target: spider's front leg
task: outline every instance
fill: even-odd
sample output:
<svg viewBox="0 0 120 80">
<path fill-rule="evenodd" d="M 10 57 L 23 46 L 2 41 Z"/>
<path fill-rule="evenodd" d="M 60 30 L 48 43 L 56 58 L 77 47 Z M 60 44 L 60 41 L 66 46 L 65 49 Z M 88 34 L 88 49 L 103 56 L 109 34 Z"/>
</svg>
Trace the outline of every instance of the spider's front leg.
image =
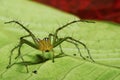
<svg viewBox="0 0 120 80">
<path fill-rule="evenodd" d="M 22 56 L 21 55 L 21 48 L 23 44 L 26 44 L 36 49 L 38 49 L 38 47 L 36 45 L 29 41 L 23 38 L 28 37 L 30 36 L 28 35 L 21 37 L 20 40 L 19 44 L 11 50 L 11 52 L 9 60 L 9 65 L 6 67 L 9 68 L 15 64 L 11 64 L 11 58 L 14 50 L 18 48 L 18 54 L 16 58 L 18 58 L 20 55 L 20 57 L 24 63 L 24 60 Z M 26 64 L 27 73 L 28 71 L 27 65 Z"/>
</svg>

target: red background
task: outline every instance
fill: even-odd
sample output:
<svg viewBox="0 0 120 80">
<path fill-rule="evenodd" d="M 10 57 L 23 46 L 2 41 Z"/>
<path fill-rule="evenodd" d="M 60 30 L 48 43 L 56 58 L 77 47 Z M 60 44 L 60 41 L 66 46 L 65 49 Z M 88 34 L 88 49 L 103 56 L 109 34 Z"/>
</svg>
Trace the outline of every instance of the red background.
<svg viewBox="0 0 120 80">
<path fill-rule="evenodd" d="M 90 19 L 103 20 L 107 20 L 115 22 L 120 23 L 120 0 L 33 0 L 35 1 L 43 3 L 51 6 L 64 11 L 71 13 L 78 16 L 83 19 Z"/>
</svg>

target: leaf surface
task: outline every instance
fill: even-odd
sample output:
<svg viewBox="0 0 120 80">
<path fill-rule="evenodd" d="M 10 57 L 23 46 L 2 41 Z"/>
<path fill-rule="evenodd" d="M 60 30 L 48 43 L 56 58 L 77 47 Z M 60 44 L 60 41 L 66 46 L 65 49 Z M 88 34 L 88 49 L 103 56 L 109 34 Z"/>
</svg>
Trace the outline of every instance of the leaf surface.
<svg viewBox="0 0 120 80">
<path fill-rule="evenodd" d="M 25 66 L 19 65 L 17 64 L 6 70 L 6 67 L 8 64 L 9 59 L 10 51 L 14 46 L 18 44 L 19 40 L 20 37 L 25 35 L 28 33 L 25 31 L 16 24 L 4 24 L 4 22 L 12 20 L 16 20 L 19 21 L 33 32 L 38 38 L 42 39 L 47 36 L 48 36 L 49 33 L 54 33 L 57 28 L 71 21 L 75 20 L 79 19 L 78 18 L 72 15 L 65 13 L 62 12 L 41 4 L 38 4 L 29 0 L 0 0 L 0 71 L 1 77 L 0 75 L 0 80 L 120 80 L 120 49 L 120 43 L 119 45 L 120 39 L 120 25 L 118 24 L 107 22 L 102 22 L 96 21 L 96 23 L 75 23 L 64 29 L 59 32 L 59 37 L 63 37 L 70 36 L 81 41 L 81 42 L 85 43 L 87 47 L 88 47 L 93 58 L 96 62 L 92 62 L 88 59 L 89 60 L 83 60 L 79 55 L 75 46 L 69 43 L 65 42 L 61 45 L 65 53 L 66 54 L 71 56 L 67 56 L 59 58 L 55 58 L 55 64 L 54 62 L 53 64 L 51 60 L 49 60 L 41 64 L 38 64 L 29 66 L 29 69 L 30 73 L 26 73 L 26 69 Z M 43 54 L 39 51 L 34 49 L 29 46 L 24 45 L 22 48 L 22 54 L 24 58 L 26 61 L 33 60 L 36 54 Z M 88 55 L 85 49 L 80 44 L 79 48 L 80 47 L 82 53 L 86 58 Z M 59 54 L 60 52 L 59 47 L 54 48 L 55 54 Z M 14 58 L 17 54 L 17 50 L 16 50 L 13 55 L 12 60 L 14 63 Z M 33 74 L 32 72 L 33 70 L 37 70 L 37 74 Z M 77 54 L 77 57 L 73 56 L 73 54 Z M 17 61 L 21 61 L 20 57 Z M 74 57 L 69 57 L 72 56 Z"/>
</svg>

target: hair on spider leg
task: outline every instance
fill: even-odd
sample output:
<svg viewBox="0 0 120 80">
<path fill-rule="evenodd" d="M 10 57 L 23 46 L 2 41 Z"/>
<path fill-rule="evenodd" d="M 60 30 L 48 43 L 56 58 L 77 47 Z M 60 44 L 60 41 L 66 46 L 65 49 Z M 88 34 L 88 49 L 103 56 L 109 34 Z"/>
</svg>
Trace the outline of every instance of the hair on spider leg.
<svg viewBox="0 0 120 80">
<path fill-rule="evenodd" d="M 26 63 L 33 64 L 43 63 L 44 62 L 48 60 L 49 59 L 44 58 L 45 51 L 46 52 L 52 51 L 50 52 L 53 52 L 49 55 L 51 55 L 51 59 L 54 64 L 54 58 L 56 58 L 54 54 L 54 50 L 53 50 L 54 48 L 59 46 L 61 53 L 64 54 L 64 50 L 63 52 L 61 44 L 66 41 L 67 41 L 72 44 L 74 44 L 78 50 L 79 54 L 80 52 L 80 57 L 82 57 L 85 61 L 85 58 L 80 51 L 78 47 L 78 45 L 82 45 L 86 50 L 91 60 L 91 61 L 95 62 L 94 61 L 87 46 L 82 42 L 72 37 L 67 36 L 63 37 L 62 38 L 58 36 L 59 31 L 60 31 L 72 24 L 74 24 L 79 22 L 94 23 L 86 20 L 75 20 L 65 24 L 65 25 L 62 26 L 56 29 L 54 33 L 50 33 L 49 32 L 48 37 L 45 37 L 42 39 L 37 38 L 32 32 L 31 30 L 30 30 L 22 24 L 20 22 L 13 20 L 11 21 L 5 22 L 5 24 L 15 23 L 17 24 L 27 32 L 28 34 L 21 37 L 20 37 L 18 45 L 17 43 L 17 47 L 15 46 L 11 51 L 10 57 L 9 60 L 9 64 L 7 65 L 11 65 L 11 60 L 14 50 L 18 49 L 18 53 L 16 57 L 17 59 L 20 55 L 20 59 L 23 61 L 20 63 L 24 63 L 26 67 L 27 73 L 28 71 L 27 65 L 28 66 Z M 39 56 L 39 59 L 41 59 L 33 63 L 31 62 L 26 62 L 22 56 L 21 55 L 21 49 L 23 46 L 23 44 L 25 44 L 36 50 L 38 50 L 42 52 L 43 54 L 43 56 Z M 26 39 L 27 38 L 29 37 L 32 39 L 32 43 L 31 41 Z M 57 57 L 61 56 L 61 54 L 57 56 Z"/>
</svg>

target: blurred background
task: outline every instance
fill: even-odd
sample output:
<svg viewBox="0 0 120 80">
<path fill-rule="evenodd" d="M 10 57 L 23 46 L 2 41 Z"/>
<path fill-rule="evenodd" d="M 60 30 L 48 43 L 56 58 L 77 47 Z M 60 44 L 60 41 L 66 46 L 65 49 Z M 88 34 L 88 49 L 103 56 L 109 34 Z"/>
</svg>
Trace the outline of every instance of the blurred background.
<svg viewBox="0 0 120 80">
<path fill-rule="evenodd" d="M 118 23 L 120 23 L 120 0 L 34 0 L 34 1 L 42 3 L 53 7 L 61 10 L 75 15 L 83 19 L 88 19 L 101 20 L 110 21 Z"/>
</svg>

